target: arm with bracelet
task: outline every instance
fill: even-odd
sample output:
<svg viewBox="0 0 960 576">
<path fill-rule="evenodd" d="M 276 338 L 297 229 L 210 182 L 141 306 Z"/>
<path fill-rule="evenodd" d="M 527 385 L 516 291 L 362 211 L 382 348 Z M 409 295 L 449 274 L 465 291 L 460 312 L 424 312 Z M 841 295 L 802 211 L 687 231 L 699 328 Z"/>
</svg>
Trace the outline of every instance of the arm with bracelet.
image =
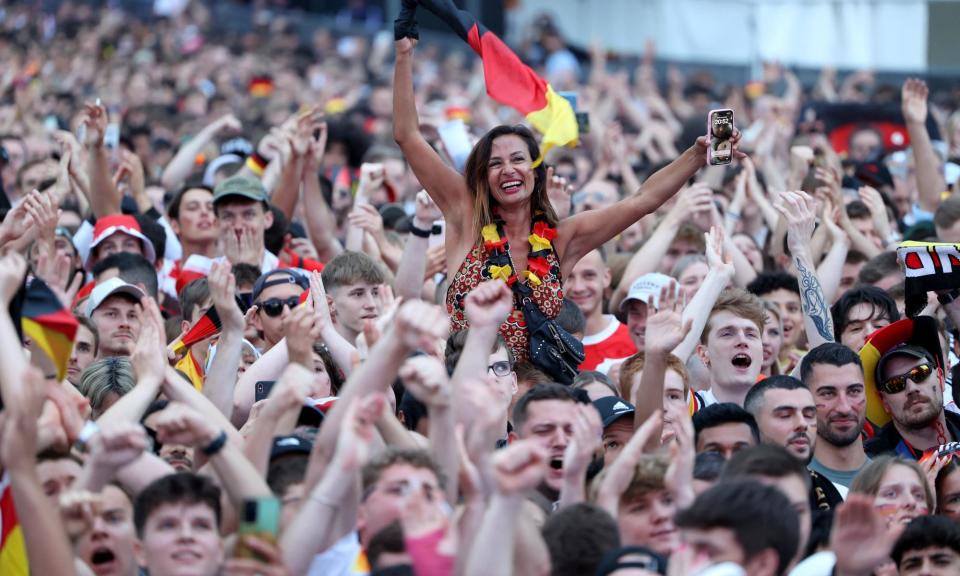
<svg viewBox="0 0 960 576">
<path fill-rule="evenodd" d="M 242 441 L 237 441 L 199 412 L 184 404 L 172 401 L 165 409 L 159 412 L 155 424 L 158 438 L 161 442 L 187 445 L 193 447 L 207 458 L 223 488 L 236 510 L 241 510 L 244 501 L 271 497 L 272 493 L 263 478 L 242 452 Z"/>
<path fill-rule="evenodd" d="M 440 234 L 440 227 L 433 223 L 442 216 L 433 202 L 425 191 L 420 191 L 416 198 L 416 212 L 411 224 L 409 237 L 407 238 L 395 279 L 395 289 L 397 296 L 405 300 L 420 299 L 422 293 L 425 273 L 427 266 L 427 256 L 430 245 L 429 240 L 431 236 Z"/>
<path fill-rule="evenodd" d="M 385 405 L 385 396 L 379 392 L 364 397 L 350 399 L 345 408 L 333 458 L 327 467 L 321 481 L 314 487 L 307 487 L 308 497 L 301 503 L 299 512 L 289 527 L 283 532 L 280 543 L 286 565 L 295 574 L 306 573 L 314 557 L 344 536 L 342 528 L 343 522 L 334 522 L 344 511 L 351 488 L 357 485 L 359 472 L 369 459 L 375 434 L 374 424 Z"/>
</svg>

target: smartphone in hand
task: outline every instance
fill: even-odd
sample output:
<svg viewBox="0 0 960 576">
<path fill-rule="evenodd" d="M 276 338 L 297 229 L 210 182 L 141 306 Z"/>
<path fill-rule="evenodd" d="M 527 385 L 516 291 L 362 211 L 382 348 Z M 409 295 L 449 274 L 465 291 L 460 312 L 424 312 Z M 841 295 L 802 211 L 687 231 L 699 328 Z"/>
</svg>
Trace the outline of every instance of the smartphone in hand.
<svg viewBox="0 0 960 576">
<path fill-rule="evenodd" d="M 730 109 L 717 109 L 709 111 L 707 123 L 708 134 L 707 161 L 709 165 L 722 165 L 729 164 L 732 160 L 732 153 L 733 145 L 731 140 L 734 132 L 734 111 Z"/>
<path fill-rule="evenodd" d="M 238 530 L 239 539 L 235 548 L 234 555 L 240 558 L 256 558 L 262 561 L 269 561 L 255 551 L 246 546 L 242 537 L 248 535 L 265 541 L 276 542 L 278 533 L 281 508 L 279 499 L 272 497 L 244 501 L 241 520 Z"/>
<path fill-rule="evenodd" d="M 255 402 L 267 399 L 269 396 L 275 381 L 258 381 L 255 385 Z"/>
</svg>

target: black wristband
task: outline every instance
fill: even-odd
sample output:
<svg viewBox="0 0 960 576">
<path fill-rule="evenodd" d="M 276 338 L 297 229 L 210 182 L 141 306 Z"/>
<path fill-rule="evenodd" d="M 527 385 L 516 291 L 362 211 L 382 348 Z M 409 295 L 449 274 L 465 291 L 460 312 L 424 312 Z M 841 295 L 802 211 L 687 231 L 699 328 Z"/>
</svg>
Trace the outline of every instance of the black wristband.
<svg viewBox="0 0 960 576">
<path fill-rule="evenodd" d="M 411 234 L 417 237 L 424 238 L 428 238 L 432 235 L 438 235 L 442 232 L 442 228 L 438 225 L 434 225 L 429 229 L 423 229 L 417 227 L 411 223 L 409 229 Z"/>
<path fill-rule="evenodd" d="M 412 223 L 409 228 L 410 233 L 414 236 L 421 238 L 429 238 L 431 234 L 432 230 L 430 229 L 422 229 L 415 226 Z"/>
<path fill-rule="evenodd" d="M 202 451 L 206 456 L 210 457 L 215 455 L 221 451 L 227 442 L 227 435 L 225 431 L 221 431 L 217 437 L 206 446 L 202 448 Z"/>
</svg>

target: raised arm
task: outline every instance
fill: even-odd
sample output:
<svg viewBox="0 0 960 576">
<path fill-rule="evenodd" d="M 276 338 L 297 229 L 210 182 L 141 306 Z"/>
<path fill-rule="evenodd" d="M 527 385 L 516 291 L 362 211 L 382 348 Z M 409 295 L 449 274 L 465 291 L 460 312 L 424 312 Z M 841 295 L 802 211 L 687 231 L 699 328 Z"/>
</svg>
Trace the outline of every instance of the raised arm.
<svg viewBox="0 0 960 576">
<path fill-rule="evenodd" d="M 292 134 L 287 134 L 287 143 L 290 153 L 280 170 L 279 176 L 271 193 L 271 203 L 280 209 L 288 219 L 292 219 L 300 196 L 300 186 L 305 165 L 308 161 L 315 166 L 316 162 L 314 156 L 322 157 L 325 149 L 327 134 L 327 126 L 316 114 L 316 109 L 311 109 L 298 116 L 296 127 Z M 284 160 L 283 155 L 278 155 L 278 161 Z"/>
<path fill-rule="evenodd" d="M 476 535 L 469 553 L 465 574 L 469 576 L 484 576 L 490 574 L 512 576 L 514 567 L 513 554 L 503 552 L 514 549 L 514 543 L 517 536 L 517 516 L 521 512 L 524 494 L 538 485 L 546 472 L 547 456 L 543 448 L 528 440 L 520 440 L 495 454 L 492 461 L 492 474 L 496 489 L 490 500 L 479 530 Z"/>
<path fill-rule="evenodd" d="M 617 518 L 621 496 L 629 486 L 634 476 L 637 466 L 646 446 L 658 438 L 663 418 L 661 413 L 657 412 L 650 416 L 640 425 L 609 468 L 605 472 L 598 487 L 594 503 L 608 512 L 612 517 Z"/>
<path fill-rule="evenodd" d="M 586 497 L 587 469 L 596 453 L 602 446 L 602 436 L 603 428 L 598 411 L 590 404 L 577 404 L 574 418 L 571 439 L 563 454 L 563 478 L 558 507 L 565 507 L 585 501 Z"/>
<path fill-rule="evenodd" d="M 337 439 L 335 452 L 319 484 L 314 487 L 307 486 L 307 497 L 300 503 L 300 510 L 294 520 L 281 536 L 281 546 L 285 562 L 293 575 L 306 573 L 315 555 L 323 551 L 344 534 L 339 534 L 335 526 L 343 524 L 336 518 L 342 514 L 351 493 L 351 488 L 357 484 L 359 471 L 370 458 L 373 442 L 376 435 L 374 424 L 386 402 L 383 394 L 375 393 L 362 398 L 353 398 L 343 404 L 342 428 Z"/>
<path fill-rule="evenodd" d="M 99 426 L 98 430 L 88 444 L 89 453 L 81 473 L 70 490 L 81 491 L 100 492 L 107 484 L 116 480 L 128 493 L 134 496 L 150 483 L 158 478 L 175 472 L 171 466 L 152 453 L 146 452 L 147 438 L 143 427 L 138 423 L 117 421 Z"/>
<path fill-rule="evenodd" d="M 513 293 L 502 280 L 490 280 L 479 285 L 467 294 L 464 304 L 464 311 L 470 326 L 463 348 L 452 377 L 453 389 L 453 404 L 455 408 L 457 421 L 464 424 L 469 430 L 474 420 L 475 414 L 465 408 L 464 387 L 473 384 L 478 377 L 488 374 L 489 358 L 495 344 L 500 324 L 504 321 L 513 309 Z"/>
<path fill-rule="evenodd" d="M 814 231 L 816 213 L 813 198 L 801 191 L 793 192 L 781 192 L 775 205 L 787 223 L 787 240 L 794 265 L 797 271 L 802 307 L 804 315 L 804 325 L 810 349 L 823 343 L 835 341 L 832 318 L 829 307 L 826 303 L 809 249 L 809 243 Z"/>
<path fill-rule="evenodd" d="M 645 341 L 645 361 L 639 385 L 630 392 L 630 400 L 636 405 L 634 420 L 637 430 L 651 415 L 662 413 L 664 404 L 664 383 L 668 358 L 673 350 L 689 333 L 693 322 L 681 314 L 682 303 L 678 300 L 678 287 L 674 281 L 667 286 L 661 289 L 659 307 L 655 313 L 648 318 Z M 657 433 L 656 440 L 660 437 Z"/>
<path fill-rule="evenodd" d="M 709 317 L 710 312 L 722 292 L 729 284 L 735 273 L 735 266 L 731 262 L 726 238 L 720 228 L 714 227 L 709 234 L 705 234 L 706 244 L 706 255 L 709 271 L 697 292 L 683 308 L 683 320 L 692 322 L 691 328 L 680 344 L 673 349 L 672 353 L 685 363 L 694 351 Z M 648 330 L 648 335 L 653 333 Z"/>
<path fill-rule="evenodd" d="M 35 368 L 29 367 L 17 376 L 23 383 L 20 395 L 3 397 L 6 401 L 6 414 L 0 446 L 0 464 L 9 474 L 11 492 L 15 509 L 19 511 L 18 518 L 31 574 L 75 574 L 74 559 L 70 543 L 58 512 L 45 494 L 38 474 L 36 456 L 37 422 L 45 397 L 44 391 L 46 384 L 42 374 Z"/>
<path fill-rule="evenodd" d="M 98 218 L 112 214 L 120 213 L 121 196 L 114 183 L 109 170 L 109 155 L 104 146 L 104 135 L 108 121 L 106 108 L 99 104 L 87 104 L 81 121 L 86 131 L 84 145 L 87 152 L 87 169 L 90 188 L 90 201 L 93 214 Z"/>
<path fill-rule="evenodd" d="M 431 453 L 444 472 L 447 482 L 445 489 L 449 503 L 454 506 L 458 499 L 457 495 L 459 462 L 459 456 L 456 439 L 454 414 L 451 404 L 451 384 L 444 365 L 440 360 L 432 356 L 423 355 L 409 359 L 400 370 L 399 375 L 406 387 L 408 393 L 427 406 L 429 420 L 428 435 Z"/>
<path fill-rule="evenodd" d="M 440 209 L 449 225 L 459 227 L 464 220 L 465 211 L 471 206 L 470 197 L 462 176 L 455 170 L 444 162 L 419 131 L 419 120 L 416 108 L 413 81 L 413 55 L 417 40 L 408 37 L 397 40 L 395 44 L 396 58 L 394 73 L 393 107 L 394 119 L 393 135 L 418 180 Z"/>
<path fill-rule="evenodd" d="M 707 144 L 706 137 L 700 137 L 695 144 L 686 150 L 681 156 L 653 175 L 631 196 L 603 209 L 587 211 L 569 218 L 560 223 L 556 249 L 561 257 L 561 268 L 566 274 L 583 255 L 605 243 L 644 216 L 656 210 L 682 187 L 704 165 Z M 733 138 L 734 154 L 741 154 L 736 149 L 740 136 L 736 130 Z"/>
<path fill-rule="evenodd" d="M 418 349 L 433 349 L 436 339 L 445 337 L 450 322 L 441 308 L 419 301 L 412 301 L 404 304 L 398 311 L 393 325 L 371 350 L 369 357 L 357 370 L 352 373 L 341 394 L 340 399 L 327 414 L 316 441 L 325 444 L 332 444 L 335 440 L 347 403 L 353 398 L 362 398 L 372 393 L 384 391 L 395 376 L 408 355 Z"/>
<path fill-rule="evenodd" d="M 203 149 L 220 132 L 227 129 L 239 131 L 241 127 L 239 120 L 232 114 L 227 114 L 203 128 L 200 132 L 181 146 L 173 158 L 166 166 L 161 176 L 161 183 L 166 190 L 175 190 L 183 184 L 194 170 L 196 157 Z"/>
<path fill-rule="evenodd" d="M 306 399 L 310 397 L 311 387 L 314 377 L 314 371 L 298 363 L 291 363 L 276 382 L 258 415 L 249 421 L 250 429 L 244 445 L 244 453 L 261 475 L 265 477 L 268 469 L 271 451 L 274 437 L 291 433 Z"/>
<path fill-rule="evenodd" d="M 234 390 L 237 380 L 237 374 L 242 352 L 243 331 L 245 326 L 244 317 L 235 300 L 235 289 L 236 283 L 229 262 L 214 262 L 209 277 L 210 291 L 214 306 L 221 320 L 222 327 L 216 348 L 216 352 L 210 369 L 204 380 L 203 393 L 223 415 L 229 419 L 232 415 Z"/>
<path fill-rule="evenodd" d="M 836 210 L 831 201 L 827 200 L 824 210 L 824 217 L 820 220 L 827 229 L 831 246 L 817 268 L 817 275 L 820 280 L 824 298 L 826 302 L 835 302 L 842 278 L 843 267 L 850 249 L 850 241 L 848 236 L 836 223 L 834 214 Z"/>
<path fill-rule="evenodd" d="M 327 262 L 344 250 L 336 236 L 337 232 L 336 219 L 321 190 L 319 176 L 319 159 L 317 153 L 320 141 L 313 144 L 312 154 L 307 156 L 301 176 L 304 209 L 303 214 L 305 222 L 311 241 L 316 249 L 321 260 Z"/>
<path fill-rule="evenodd" d="M 361 168 L 360 179 L 350 216 L 354 215 L 363 206 L 368 205 L 371 191 L 378 189 L 382 186 L 385 178 L 384 165 L 379 163 L 362 163 Z M 354 218 L 349 218 L 346 226 L 345 249 L 349 251 L 358 252 L 363 251 L 365 231 Z"/>
<path fill-rule="evenodd" d="M 918 203 L 921 209 L 928 212 L 934 212 L 941 203 L 941 194 L 947 189 L 941 164 L 932 146 L 931 140 L 926 128 L 928 87 L 922 80 L 910 78 L 904 82 L 902 89 L 902 111 L 906 124 L 914 155 L 918 195 Z"/>
<path fill-rule="evenodd" d="M 193 447 L 208 456 L 211 465 L 227 494 L 237 510 L 242 510 L 243 500 L 271 497 L 271 492 L 263 478 L 245 456 L 242 450 L 242 441 L 233 440 L 215 423 L 196 410 L 179 402 L 172 402 L 158 414 L 155 424 L 159 441 L 163 443 L 181 444 Z"/>
<path fill-rule="evenodd" d="M 19 253 L 11 252 L 0 258 L 0 349 L 7 351 L 0 366 L 0 397 L 7 399 L 17 398 L 24 384 L 21 381 L 21 376 L 28 367 L 29 362 L 23 351 L 21 341 L 9 313 L 9 306 L 22 284 L 27 265 L 25 260 Z"/>
<path fill-rule="evenodd" d="M 622 277 L 610 300 L 610 309 L 616 309 L 627 293 L 634 280 L 647 273 L 654 272 L 671 245 L 682 223 L 690 218 L 692 214 L 711 211 L 712 203 L 712 192 L 708 187 L 695 185 L 681 192 L 676 202 L 667 213 L 644 244 L 630 259 Z"/>
<path fill-rule="evenodd" d="M 420 299 L 423 289 L 425 272 L 427 267 L 427 257 L 429 246 L 429 237 L 423 237 L 412 233 L 408 235 L 395 278 L 395 290 L 398 296 L 405 300 Z M 439 210 L 425 191 L 420 191 L 416 197 L 416 210 L 412 226 L 420 230 L 432 230 L 433 222 L 441 217 Z"/>
<path fill-rule="evenodd" d="M 817 179 L 825 184 L 817 188 L 817 193 L 821 193 L 830 198 L 834 206 L 839 206 L 841 210 L 837 210 L 838 223 L 848 237 L 852 248 L 864 254 L 870 259 L 878 255 L 883 251 L 873 242 L 869 239 L 853 225 L 846 210 L 839 176 L 833 169 L 817 168 L 815 174 Z"/>
</svg>

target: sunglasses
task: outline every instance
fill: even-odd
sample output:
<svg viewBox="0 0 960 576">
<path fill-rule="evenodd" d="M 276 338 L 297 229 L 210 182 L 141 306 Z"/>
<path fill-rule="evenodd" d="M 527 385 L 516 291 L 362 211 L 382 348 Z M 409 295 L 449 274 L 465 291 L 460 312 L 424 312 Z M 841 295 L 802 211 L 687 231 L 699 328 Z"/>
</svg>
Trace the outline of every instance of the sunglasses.
<svg viewBox="0 0 960 576">
<path fill-rule="evenodd" d="M 880 391 L 890 394 L 896 394 L 904 390 L 908 379 L 918 384 L 927 379 L 933 371 L 933 367 L 929 363 L 924 363 L 913 368 L 906 373 L 888 378 L 878 387 Z"/>
<path fill-rule="evenodd" d="M 296 296 L 285 299 L 271 298 L 256 304 L 268 317 L 276 317 L 281 315 L 285 306 L 291 309 L 295 308 L 299 303 L 299 297 Z"/>
<path fill-rule="evenodd" d="M 488 366 L 488 371 L 492 371 L 494 375 L 500 377 L 504 377 L 510 374 L 513 370 L 511 365 L 509 361 L 498 361 Z"/>
</svg>

